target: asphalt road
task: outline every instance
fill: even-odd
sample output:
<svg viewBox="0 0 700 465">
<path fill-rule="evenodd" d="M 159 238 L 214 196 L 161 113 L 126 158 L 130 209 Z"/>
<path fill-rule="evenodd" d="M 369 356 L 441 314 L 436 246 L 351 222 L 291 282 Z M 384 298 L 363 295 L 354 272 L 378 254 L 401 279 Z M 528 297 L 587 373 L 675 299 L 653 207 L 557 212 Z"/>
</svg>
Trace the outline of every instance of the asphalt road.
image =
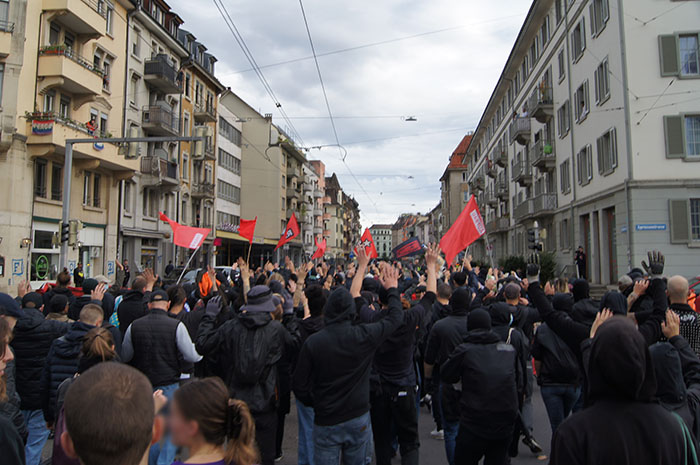
<svg viewBox="0 0 700 465">
<path fill-rule="evenodd" d="M 543 454 L 538 457 L 533 455 L 528 448 L 521 443 L 519 456 L 511 461 L 512 465 L 541 463 L 547 463 L 550 448 L 551 434 L 549 423 L 539 390 L 536 386 L 533 399 L 534 436 L 544 450 Z M 439 465 L 448 464 L 445 458 L 444 441 L 432 439 L 430 433 L 435 426 L 431 415 L 426 408 L 422 408 L 419 417 L 419 428 L 421 444 L 420 453 L 420 463 L 428 465 Z M 292 401 L 292 412 L 287 417 L 286 421 L 285 438 L 283 446 L 284 457 L 279 463 L 283 465 L 297 465 L 297 453 L 298 433 L 296 412 Z M 392 463 L 400 464 L 400 458 L 396 457 Z"/>
</svg>

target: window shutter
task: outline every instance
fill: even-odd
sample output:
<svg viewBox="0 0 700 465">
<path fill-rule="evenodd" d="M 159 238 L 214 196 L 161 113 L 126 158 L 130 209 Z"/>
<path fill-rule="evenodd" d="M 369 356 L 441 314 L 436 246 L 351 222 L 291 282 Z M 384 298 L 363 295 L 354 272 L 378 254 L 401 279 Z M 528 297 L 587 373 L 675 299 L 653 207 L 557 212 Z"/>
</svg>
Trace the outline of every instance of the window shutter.
<svg viewBox="0 0 700 465">
<path fill-rule="evenodd" d="M 595 15 L 595 1 L 594 2 L 593 0 L 589 6 L 589 10 L 591 21 L 591 32 L 594 37 L 597 33 L 597 23 Z"/>
<path fill-rule="evenodd" d="M 611 157 L 611 169 L 615 169 L 618 165 L 618 154 L 617 147 L 616 128 L 611 129 L 611 138 L 610 136 L 611 144 L 610 151 Z"/>
<path fill-rule="evenodd" d="M 677 37 L 674 35 L 659 35 L 659 50 L 660 54 L 661 76 L 674 76 L 679 74 L 680 68 Z"/>
<path fill-rule="evenodd" d="M 669 202 L 669 215 L 671 243 L 686 243 L 690 242 L 689 200 L 685 199 L 671 199 Z"/>
<path fill-rule="evenodd" d="M 685 142 L 683 122 L 683 117 L 679 115 L 674 115 L 672 116 L 664 116 L 664 128 L 666 151 L 666 158 L 685 158 Z"/>
<path fill-rule="evenodd" d="M 581 37 L 582 51 L 585 50 L 586 46 L 586 36 L 585 21 L 585 17 L 583 17 L 581 21 Z"/>
<path fill-rule="evenodd" d="M 597 159 L 599 174 L 602 174 L 604 171 L 603 148 L 603 137 L 599 137 L 596 141 L 597 149 Z"/>
</svg>

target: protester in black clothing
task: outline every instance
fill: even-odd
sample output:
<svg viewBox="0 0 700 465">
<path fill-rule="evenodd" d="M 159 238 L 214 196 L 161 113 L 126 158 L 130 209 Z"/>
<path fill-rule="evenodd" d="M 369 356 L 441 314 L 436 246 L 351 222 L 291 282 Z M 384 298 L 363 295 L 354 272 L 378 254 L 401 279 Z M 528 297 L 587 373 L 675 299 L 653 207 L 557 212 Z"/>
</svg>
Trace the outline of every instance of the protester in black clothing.
<svg viewBox="0 0 700 465">
<path fill-rule="evenodd" d="M 5 381 L 7 400 L 0 403 L 0 416 L 3 416 L 11 421 L 21 436 L 22 440 L 26 442 L 28 432 L 24 417 L 20 409 L 21 400 L 19 395 L 16 390 L 15 379 L 15 362 L 13 353 L 13 359 L 8 361 L 5 368 Z M 0 293 L 0 320 L 4 320 L 10 326 L 10 333 L 14 329 L 18 319 L 24 316 L 24 313 L 15 299 L 4 293 Z"/>
<path fill-rule="evenodd" d="M 356 305 L 350 293 L 344 288 L 337 288 L 331 295 L 324 310 L 325 328 L 307 338 L 299 356 L 293 382 L 295 396 L 306 405 L 313 405 L 315 414 L 314 441 L 314 460 L 317 465 L 338 464 L 341 457 L 347 465 L 366 464 L 371 456 L 370 390 L 369 381 L 372 359 L 377 349 L 402 323 L 402 309 L 398 291 L 398 270 L 386 265 L 383 271 L 383 286 L 387 291 L 388 311 L 386 316 L 375 323 L 353 324 L 356 316 Z M 365 276 L 369 260 L 363 248 L 358 249 L 358 276 Z"/>
<path fill-rule="evenodd" d="M 587 259 L 584 251 L 583 246 L 579 246 L 575 254 L 574 261 L 577 267 L 578 274 L 579 278 L 583 279 L 587 279 L 587 267 L 586 263 Z"/>
<path fill-rule="evenodd" d="M 233 396 L 247 403 L 256 422 L 256 437 L 261 453 L 262 465 L 268 465 L 274 463 L 277 423 L 278 363 L 285 351 L 295 352 L 298 348 L 299 334 L 295 326 L 285 327 L 271 316 L 276 310 L 271 289 L 266 286 L 254 286 L 247 295 L 248 304 L 241 308 L 241 314 L 236 318 L 227 321 L 219 327 L 215 329 L 215 320 L 221 309 L 221 297 L 215 297 L 207 303 L 206 312 L 200 324 L 196 344 L 197 350 L 208 357 L 218 356 L 223 373 L 223 377 Z"/>
<path fill-rule="evenodd" d="M 2 454 L 2 461 L 3 465 L 25 465 L 25 453 L 23 441 L 10 418 L 0 414 L 0 450 Z M 13 360 L 13 353 L 9 346 L 9 342 L 12 336 L 12 329 L 9 321 L 5 318 L 0 318 L 0 403 L 4 403 L 8 401 L 6 381 L 6 371 L 8 363 Z"/>
<path fill-rule="evenodd" d="M 471 303 L 471 294 L 466 288 L 460 287 L 453 292 L 450 301 L 450 314 L 444 318 L 435 323 L 428 338 L 424 360 L 424 368 L 426 379 L 426 384 L 433 384 L 434 367 L 438 367 L 435 376 L 440 372 L 442 364 L 446 362 L 453 351 L 463 341 L 467 334 L 467 313 Z M 440 396 L 446 455 L 449 465 L 454 465 L 454 453 L 459 424 L 459 412 L 457 408 L 459 400 L 459 393 L 449 384 L 440 384 L 432 397 Z"/>
<path fill-rule="evenodd" d="M 670 304 L 670 309 L 674 311 L 680 318 L 680 333 L 687 341 L 696 354 L 700 356 L 700 315 L 693 310 L 687 302 L 688 294 L 688 280 L 681 276 L 674 276 L 668 279 L 668 288 L 667 292 Z"/>
<path fill-rule="evenodd" d="M 694 451 L 692 434 L 684 435 L 685 424 L 679 417 L 675 417 L 653 401 L 657 390 L 657 383 L 644 332 L 636 329 L 633 323 L 627 318 L 613 317 L 609 311 L 603 311 L 591 328 L 591 339 L 586 340 L 582 346 L 587 364 L 588 388 L 590 406 L 562 423 L 553 436 L 550 463 L 556 465 L 596 464 L 605 463 L 621 465 L 684 464 Z"/>
<path fill-rule="evenodd" d="M 57 295 L 62 295 L 72 304 L 76 297 L 68 287 L 71 281 L 71 274 L 65 269 L 57 275 L 56 285 L 43 294 L 44 304 L 44 313 L 48 314 L 48 305 L 52 298 Z"/>
<path fill-rule="evenodd" d="M 147 268 L 141 276 L 136 277 L 133 281 L 131 290 L 126 291 L 118 307 L 117 311 L 119 322 L 119 328 L 123 336 L 131 324 L 136 320 L 146 315 L 151 291 L 153 290 L 156 278 L 151 270 Z"/>
<path fill-rule="evenodd" d="M 78 370 L 79 357 L 83 344 L 83 340 L 88 331 L 102 325 L 103 319 L 102 307 L 95 304 L 88 304 L 83 307 L 80 314 L 80 319 L 71 325 L 67 333 L 53 342 L 45 362 L 41 376 L 40 392 L 41 396 L 41 405 L 46 423 L 53 425 L 56 418 L 56 400 L 58 387 L 65 379 L 72 378 Z"/>
<path fill-rule="evenodd" d="M 378 465 L 390 465 L 393 452 L 393 438 L 397 435 L 403 465 L 418 464 L 419 441 L 418 432 L 418 418 L 416 414 L 416 399 L 417 381 L 414 363 L 415 346 L 417 329 L 421 327 L 435 300 L 435 293 L 437 289 L 437 273 L 436 266 L 440 248 L 430 245 L 425 254 L 427 272 L 426 293 L 419 303 L 403 313 L 403 323 L 377 350 L 374 357 L 373 370 L 378 378 L 372 387 L 370 395 L 372 427 L 375 445 L 376 461 Z M 377 313 L 364 304 L 361 308 L 360 319 L 367 323 L 378 321 L 386 316 L 388 310 L 383 292 L 380 296 L 384 308 Z M 351 292 L 354 298 L 360 297 L 361 276 L 353 281 Z"/>
<path fill-rule="evenodd" d="M 456 445 L 455 456 L 455 465 L 477 465 L 484 456 L 484 465 L 503 465 L 506 461 L 508 449 L 513 433 L 519 409 L 518 392 L 522 390 L 524 380 L 518 374 L 518 365 L 517 354 L 512 345 L 504 343 L 499 335 L 491 331 L 491 318 L 484 309 L 475 309 L 469 314 L 468 321 L 469 331 L 463 343 L 456 348 L 447 362 L 441 366 L 441 378 L 444 383 L 461 383 L 459 432 Z"/>
<path fill-rule="evenodd" d="M 83 267 L 82 263 L 78 263 L 75 268 L 73 274 L 73 280 L 75 287 L 81 287 L 85 278 L 84 277 Z"/>
<path fill-rule="evenodd" d="M 590 284 L 584 279 L 575 279 L 572 284 L 573 306 L 570 312 L 573 319 L 577 321 L 589 324 L 592 324 L 599 310 L 599 303 L 590 298 Z"/>
<path fill-rule="evenodd" d="M 174 266 L 171 259 L 168 264 L 165 268 L 164 271 L 164 275 L 167 277 L 173 271 L 174 267 Z"/>
<path fill-rule="evenodd" d="M 122 287 L 126 288 L 129 287 L 129 282 L 131 277 L 131 273 L 129 263 L 127 259 L 125 259 L 122 266 L 123 270 L 124 276 L 122 283 L 121 282 Z"/>
</svg>

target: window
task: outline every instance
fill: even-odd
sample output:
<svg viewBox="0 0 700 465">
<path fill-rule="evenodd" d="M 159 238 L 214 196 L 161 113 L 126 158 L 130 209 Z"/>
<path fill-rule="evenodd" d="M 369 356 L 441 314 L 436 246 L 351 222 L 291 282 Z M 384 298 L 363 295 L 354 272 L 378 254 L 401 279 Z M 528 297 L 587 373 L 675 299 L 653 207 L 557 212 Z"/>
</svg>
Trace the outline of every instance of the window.
<svg viewBox="0 0 700 465">
<path fill-rule="evenodd" d="M 686 154 L 690 156 L 700 156 L 700 116 L 685 116 Z"/>
<path fill-rule="evenodd" d="M 691 236 L 692 241 L 700 241 L 700 199 L 690 199 L 689 204 L 690 204 Z"/>
<path fill-rule="evenodd" d="M 570 249 L 572 245 L 570 244 L 571 240 L 569 223 L 569 219 L 563 219 L 560 223 L 560 239 L 559 243 L 561 249 Z"/>
<path fill-rule="evenodd" d="M 666 151 L 666 158 L 678 158 L 695 157 L 700 156 L 700 115 L 685 115 L 664 116 L 664 128 Z"/>
<path fill-rule="evenodd" d="M 85 205 L 89 205 L 90 201 L 90 191 L 91 177 L 91 173 L 87 172 L 84 174 L 83 191 L 83 195 L 82 204 Z"/>
<path fill-rule="evenodd" d="M 188 99 L 191 97 L 191 75 L 188 71 L 185 75 L 185 84 L 184 82 L 185 87 L 184 91 L 185 95 Z"/>
<path fill-rule="evenodd" d="M 50 23 L 49 32 L 49 44 L 52 45 L 59 45 L 60 41 L 60 27 L 57 23 L 53 22 Z"/>
<path fill-rule="evenodd" d="M 697 33 L 692 35 L 679 35 L 679 44 L 681 75 L 684 76 L 697 76 L 700 72 L 698 45 L 698 37 Z"/>
<path fill-rule="evenodd" d="M 609 11 L 608 0 L 593 0 L 589 6 L 591 26 L 591 32 L 593 37 L 598 36 L 604 29 L 609 18 Z"/>
<path fill-rule="evenodd" d="M 190 117 L 189 113 L 185 112 L 183 116 L 183 128 L 184 136 L 188 137 L 189 135 L 190 137 Z"/>
<path fill-rule="evenodd" d="M 570 116 L 569 101 L 567 100 L 557 111 L 558 134 L 560 138 L 565 137 L 568 133 L 570 129 Z"/>
<path fill-rule="evenodd" d="M 186 224 L 187 222 L 187 203 L 184 199 L 181 203 L 181 220 L 183 224 Z"/>
<path fill-rule="evenodd" d="M 184 153 L 182 159 L 182 178 L 186 181 L 189 177 L 189 159 L 188 154 Z"/>
<path fill-rule="evenodd" d="M 48 91 L 44 96 L 44 112 L 47 113 L 53 113 L 55 106 L 55 99 L 56 95 L 55 91 Z"/>
<path fill-rule="evenodd" d="M 464 202 L 468 202 L 470 197 L 470 195 L 468 191 L 463 191 L 463 200 Z"/>
<path fill-rule="evenodd" d="M 659 36 L 660 67 L 662 76 L 673 76 L 696 77 L 700 76 L 699 33 L 693 33 L 691 34 L 681 34 L 663 35 Z"/>
<path fill-rule="evenodd" d="M 46 198 L 47 170 L 47 162 L 41 159 L 37 159 L 35 163 L 34 184 L 34 193 L 35 197 Z"/>
<path fill-rule="evenodd" d="M 225 200 L 235 203 L 240 203 L 240 188 L 224 181 L 218 180 L 217 183 L 217 192 L 219 197 Z"/>
<path fill-rule="evenodd" d="M 114 6 L 110 4 L 108 4 L 106 10 L 106 32 L 111 35 L 113 31 L 113 22 L 114 10 Z"/>
<path fill-rule="evenodd" d="M 100 203 L 101 181 L 101 176 L 98 174 L 94 174 L 93 179 L 93 199 L 92 206 L 98 208 L 100 207 Z"/>
<path fill-rule="evenodd" d="M 59 107 L 59 116 L 64 119 L 70 119 L 70 110 L 71 98 L 66 95 L 62 95 L 60 100 Z"/>
<path fill-rule="evenodd" d="M 222 117 L 220 115 L 219 120 L 219 132 L 221 136 L 240 147 L 241 145 L 241 132 Z"/>
<path fill-rule="evenodd" d="M 558 56 L 558 76 L 559 82 L 562 82 L 565 77 L 566 73 L 565 53 L 564 49 L 563 49 L 559 51 Z"/>
<path fill-rule="evenodd" d="M 240 225 L 240 219 L 238 216 L 228 213 L 220 211 L 217 211 L 216 216 L 217 214 L 217 226 L 224 225 Z"/>
<path fill-rule="evenodd" d="M 100 123 L 99 127 L 101 135 L 105 136 L 109 133 L 108 128 L 108 122 L 107 115 L 101 112 L 100 117 Z"/>
<path fill-rule="evenodd" d="M 566 159 L 565 161 L 560 164 L 561 193 L 568 194 L 571 190 L 570 167 L 570 159 Z"/>
<path fill-rule="evenodd" d="M 51 200 L 58 201 L 62 201 L 62 183 L 63 171 L 62 166 L 52 162 L 51 188 Z"/>
<path fill-rule="evenodd" d="M 563 11 L 562 0 L 555 0 L 555 18 L 557 25 L 563 18 Z"/>
<path fill-rule="evenodd" d="M 585 80 L 579 87 L 576 91 L 575 96 L 575 100 L 576 104 L 575 111 L 576 121 L 579 123 L 585 119 L 589 112 L 589 97 L 588 80 Z"/>
<path fill-rule="evenodd" d="M 140 33 L 140 29 L 136 28 L 135 27 L 133 33 L 134 39 L 132 45 L 131 52 L 136 58 L 140 58 L 141 38 Z"/>
<path fill-rule="evenodd" d="M 0 0 L 0 20 L 5 21 L 7 21 L 9 17 L 9 0 Z"/>
<path fill-rule="evenodd" d="M 233 155 L 219 148 L 219 152 L 218 157 L 219 166 L 229 170 L 238 175 L 240 175 L 241 171 L 241 161 Z"/>
<path fill-rule="evenodd" d="M 574 63 L 578 61 L 582 56 L 586 46 L 585 25 L 585 18 L 582 18 L 580 22 L 575 26 L 574 30 L 571 35 L 571 39 L 573 58 Z"/>
<path fill-rule="evenodd" d="M 550 38 L 550 26 L 549 15 L 544 17 L 544 21 L 541 27 L 540 34 L 540 41 L 542 50 L 548 42 Z"/>
<path fill-rule="evenodd" d="M 587 185 L 591 181 L 592 177 L 592 156 L 591 152 L 592 150 L 590 145 L 586 145 L 577 155 L 578 181 L 579 185 Z"/>
<path fill-rule="evenodd" d="M 595 95 L 596 105 L 601 105 L 610 98 L 609 63 L 607 57 L 606 57 L 596 70 L 594 75 L 595 81 Z"/>
<path fill-rule="evenodd" d="M 538 39 L 536 36 L 530 48 L 529 55 L 529 59 L 530 67 L 534 69 L 534 67 L 539 55 L 539 44 Z"/>
<path fill-rule="evenodd" d="M 462 172 L 462 182 L 465 183 L 468 181 L 468 173 L 466 172 Z"/>
<path fill-rule="evenodd" d="M 157 192 L 151 189 L 143 189 L 142 206 L 142 213 L 144 217 L 156 218 L 157 213 L 158 209 L 159 197 Z"/>
<path fill-rule="evenodd" d="M 108 91 L 110 90 L 110 77 L 111 65 L 111 61 L 109 58 L 105 58 L 103 64 L 102 68 L 103 72 L 103 90 Z"/>
<path fill-rule="evenodd" d="M 204 176 L 205 174 L 204 181 L 207 183 L 212 183 L 213 179 L 213 171 L 211 165 L 207 162 L 204 166 Z"/>
<path fill-rule="evenodd" d="M 133 187 L 131 182 L 127 181 L 124 183 L 123 206 L 124 210 L 126 214 L 131 214 L 132 210 L 132 193 Z"/>
<path fill-rule="evenodd" d="M 526 55 L 523 60 L 521 68 L 522 79 L 523 85 L 527 79 L 530 70 L 529 57 Z"/>
<path fill-rule="evenodd" d="M 597 139 L 597 156 L 599 172 L 600 174 L 605 175 L 612 173 L 616 168 L 618 163 L 617 150 L 616 129 L 614 128 L 605 133 Z"/>
</svg>

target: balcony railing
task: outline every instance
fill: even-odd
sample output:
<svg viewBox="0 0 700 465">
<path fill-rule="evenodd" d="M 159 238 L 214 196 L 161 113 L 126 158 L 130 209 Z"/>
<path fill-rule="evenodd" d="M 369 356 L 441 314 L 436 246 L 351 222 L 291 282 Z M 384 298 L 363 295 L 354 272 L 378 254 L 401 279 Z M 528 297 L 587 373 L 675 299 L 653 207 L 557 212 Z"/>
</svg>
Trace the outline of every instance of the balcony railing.
<svg viewBox="0 0 700 465">
<path fill-rule="evenodd" d="M 507 167 L 508 161 L 508 154 L 507 150 L 503 147 L 498 147 L 494 150 L 493 157 L 495 164 L 501 167 Z"/>
<path fill-rule="evenodd" d="M 503 181 L 498 180 L 494 185 L 494 190 L 497 197 L 502 200 L 507 200 L 509 194 L 508 183 L 504 181 Z"/>
<path fill-rule="evenodd" d="M 529 117 L 517 117 L 510 123 L 509 130 L 510 143 L 516 142 L 522 145 L 526 145 L 530 139 L 531 125 L 531 121 Z"/>
<path fill-rule="evenodd" d="M 522 185 L 527 185 L 531 183 L 532 179 L 532 173 L 531 166 L 528 160 L 527 159 L 523 160 L 520 160 L 513 164 L 512 171 L 512 180 Z"/>
<path fill-rule="evenodd" d="M 107 7 L 106 2 L 102 1 L 94 0 L 81 0 L 86 4 L 92 8 L 95 11 L 105 18 L 107 18 Z"/>
<path fill-rule="evenodd" d="M 554 152 L 554 147 L 552 142 L 540 139 L 533 147 L 532 156 L 532 165 L 537 168 L 542 170 L 553 169 L 556 165 L 556 158 Z"/>
<path fill-rule="evenodd" d="M 534 203 L 532 198 L 525 200 L 514 208 L 514 218 L 519 221 L 528 217 L 532 215 L 535 211 L 534 207 Z"/>
<path fill-rule="evenodd" d="M 553 214 L 558 207 L 558 199 L 556 193 L 542 193 L 535 196 L 533 200 L 534 206 L 534 212 L 535 216 L 542 216 L 549 215 Z"/>
<path fill-rule="evenodd" d="M 199 103 L 194 105 L 194 117 L 196 121 L 207 122 L 216 122 L 216 111 L 213 104 L 209 103 L 207 104 Z"/>
<path fill-rule="evenodd" d="M 494 218 L 490 221 L 486 223 L 486 228 L 489 233 L 502 232 L 507 231 L 510 226 L 510 221 L 508 217 L 502 217 L 500 218 Z"/>
<path fill-rule="evenodd" d="M 158 184 L 170 186 L 176 186 L 179 184 L 178 179 L 178 164 L 156 156 L 145 156 L 141 158 L 140 166 L 141 168 L 141 173 L 154 177 L 154 184 Z"/>
<path fill-rule="evenodd" d="M 15 23 L 4 20 L 0 20 L 0 32 L 7 32 L 11 33 L 14 31 Z"/>
<path fill-rule="evenodd" d="M 552 88 L 547 86 L 543 86 L 538 88 L 533 92 L 528 101 L 528 109 L 531 116 L 541 123 L 545 123 L 553 116 L 553 97 Z"/>
<path fill-rule="evenodd" d="M 203 198 L 201 197 L 214 198 L 214 193 L 215 187 L 213 183 L 207 182 L 196 182 L 192 184 L 191 193 L 191 197 Z"/>
<path fill-rule="evenodd" d="M 179 121 L 177 116 L 172 110 L 164 108 L 160 106 L 149 106 L 143 108 L 143 129 L 150 132 L 163 135 L 177 135 L 179 131 Z"/>
<path fill-rule="evenodd" d="M 65 45 L 50 45 L 39 48 L 39 56 L 63 56 L 77 63 L 86 69 L 96 74 L 101 77 L 104 77 L 104 72 L 100 69 L 95 67 L 92 61 L 79 55 L 74 49 Z"/>
<path fill-rule="evenodd" d="M 144 80 L 160 90 L 167 94 L 179 92 L 179 86 L 177 80 L 178 72 L 176 68 L 170 63 L 170 59 L 165 55 L 159 54 L 144 63 Z"/>
</svg>

